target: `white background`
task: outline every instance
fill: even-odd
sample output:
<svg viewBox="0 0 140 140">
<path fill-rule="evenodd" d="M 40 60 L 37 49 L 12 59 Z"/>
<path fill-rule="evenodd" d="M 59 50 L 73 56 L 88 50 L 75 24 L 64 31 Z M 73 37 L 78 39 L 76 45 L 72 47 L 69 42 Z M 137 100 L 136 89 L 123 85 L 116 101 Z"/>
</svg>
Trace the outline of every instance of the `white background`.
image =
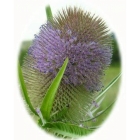
<svg viewBox="0 0 140 140">
<path fill-rule="evenodd" d="M 17 73 L 16 69 L 17 65 L 17 58 L 20 42 L 24 36 L 25 30 L 32 18 L 37 12 L 45 14 L 44 7 L 46 4 L 50 4 L 54 14 L 58 8 L 59 9 L 67 4 L 67 5 L 71 5 L 72 3 L 85 9 L 91 11 L 93 10 L 107 21 L 108 25 L 116 33 L 120 47 L 123 63 L 123 75 L 119 98 L 115 107 L 109 118 L 97 132 L 84 139 L 107 140 L 133 140 L 139 140 L 140 121 L 139 106 L 140 94 L 138 93 L 140 72 L 139 59 L 139 28 L 140 23 L 139 20 L 139 4 L 134 0 L 132 2 L 128 2 L 129 9 L 127 9 L 127 32 L 125 31 L 126 27 L 125 2 L 124 0 L 85 0 L 87 1 L 69 0 L 66 1 L 62 0 L 57 1 L 33 0 L 15 0 L 15 5 L 14 10 L 12 1 L 5 0 L 1 5 L 1 10 L 0 14 L 1 20 L 0 28 L 1 33 L 0 60 L 0 80 L 1 90 L 0 95 L 1 103 L 0 101 L 1 109 L 0 121 L 1 133 L 0 138 L 6 140 L 10 139 L 19 140 L 44 140 L 48 138 L 53 140 L 54 138 L 49 136 L 38 128 L 34 123 L 28 114 L 20 97 L 19 92 L 17 81 Z M 15 136 L 13 139 L 13 125 L 15 130 Z M 13 24 L 13 9 L 14 11 L 15 20 Z M 125 138 L 125 130 L 127 130 L 127 138 Z M 127 36 L 127 45 L 126 42 L 126 34 Z M 127 125 L 125 124 L 127 119 Z M 127 104 L 127 110 L 126 107 L 126 102 Z M 15 27 L 13 31 L 13 26 Z"/>
</svg>

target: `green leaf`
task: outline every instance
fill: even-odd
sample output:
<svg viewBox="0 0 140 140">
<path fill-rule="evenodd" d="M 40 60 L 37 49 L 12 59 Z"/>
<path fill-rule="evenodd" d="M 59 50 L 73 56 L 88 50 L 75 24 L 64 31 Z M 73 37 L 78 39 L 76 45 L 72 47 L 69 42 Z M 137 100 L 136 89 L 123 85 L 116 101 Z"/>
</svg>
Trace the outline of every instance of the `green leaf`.
<svg viewBox="0 0 140 140">
<path fill-rule="evenodd" d="M 104 99 L 106 91 L 110 89 L 117 81 L 120 77 L 121 75 L 120 73 L 118 76 L 113 79 L 103 91 L 99 92 L 99 94 L 97 94 L 97 96 L 94 101 L 96 101 L 96 104 L 99 105 L 101 104 Z M 92 120 L 96 118 L 107 111 L 113 104 L 115 101 L 114 102 L 110 104 L 107 108 L 101 111 L 100 110 L 100 114 L 99 112 L 95 115 L 94 113 L 100 108 L 95 108 L 93 111 L 91 106 L 91 108 L 92 112 L 91 110 L 91 115 L 95 116 L 96 117 L 92 117 L 88 119 L 80 121 L 81 122 L 87 122 Z"/>
<path fill-rule="evenodd" d="M 47 92 L 46 93 L 46 94 L 41 105 L 41 108 L 40 109 L 44 119 L 48 120 L 47 121 L 50 119 L 51 109 L 52 111 L 53 102 L 55 98 L 56 93 L 59 86 L 64 73 L 68 63 L 68 59 L 67 57 L 63 65 L 59 71 L 57 75 L 50 86 Z"/>
<path fill-rule="evenodd" d="M 18 73 L 21 86 L 23 93 L 23 94 L 28 105 L 31 110 L 34 114 L 38 115 L 34 108 L 33 107 L 28 96 L 27 89 L 26 88 L 22 74 L 22 72 L 19 62 L 18 65 Z"/>
<path fill-rule="evenodd" d="M 120 74 L 112 80 L 108 85 L 107 87 L 106 85 L 106 88 L 100 92 L 96 98 L 95 97 L 95 102 L 97 100 L 105 94 L 105 92 L 111 88 L 111 85 L 112 87 L 114 83 L 115 84 L 120 77 L 122 75 Z"/>
<path fill-rule="evenodd" d="M 49 5 L 46 7 L 46 12 L 47 20 L 49 21 L 53 18 L 51 9 Z"/>
<path fill-rule="evenodd" d="M 82 121 L 79 122 L 86 122 L 94 120 L 96 118 L 97 118 L 102 115 L 108 110 L 112 107 L 115 102 L 114 100 L 110 105 L 103 110 L 97 113 L 95 117 Z"/>
<path fill-rule="evenodd" d="M 91 133 L 92 131 L 93 133 L 93 127 L 92 129 L 84 128 L 84 127 L 73 124 L 61 122 L 55 122 L 51 123 L 47 123 L 46 125 L 47 129 L 48 127 L 50 131 L 54 133 L 58 133 L 59 135 L 63 135 L 65 137 L 75 138 L 79 138 L 79 137 L 87 135 Z"/>
</svg>

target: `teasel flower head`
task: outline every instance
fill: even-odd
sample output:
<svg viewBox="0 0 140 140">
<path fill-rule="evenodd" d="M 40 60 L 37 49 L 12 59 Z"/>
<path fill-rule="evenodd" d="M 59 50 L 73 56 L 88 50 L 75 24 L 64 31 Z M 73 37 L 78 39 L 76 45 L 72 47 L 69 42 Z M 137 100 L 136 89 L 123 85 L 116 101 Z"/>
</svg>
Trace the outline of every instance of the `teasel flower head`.
<svg viewBox="0 0 140 140">
<path fill-rule="evenodd" d="M 51 73 L 55 77 L 60 68 L 67 57 L 69 58 L 69 63 L 65 72 L 63 80 L 65 84 L 70 84 L 75 86 L 80 85 L 84 86 L 87 90 L 92 91 L 99 91 L 103 86 L 101 81 L 104 74 L 104 70 L 110 65 L 112 56 L 111 39 L 109 31 L 104 22 L 101 18 L 95 16 L 95 15 L 91 16 L 89 12 L 84 12 L 80 9 L 75 7 L 73 8 L 67 8 L 63 10 L 54 18 L 50 21 L 41 26 L 39 34 L 35 35 L 35 38 L 27 54 L 32 57 L 36 61 L 32 67 L 42 73 L 46 74 Z"/>
<path fill-rule="evenodd" d="M 53 120 L 57 120 L 55 116 L 56 112 L 60 112 L 66 108 L 68 108 L 67 112 L 61 117 L 61 121 L 63 120 L 68 122 L 70 121 L 75 122 L 79 124 L 79 120 L 88 119 L 88 116 L 92 117 L 92 113 L 88 110 L 92 106 L 95 96 L 93 95 L 103 87 L 102 80 L 106 68 L 110 65 L 111 61 L 112 53 L 111 36 L 107 27 L 103 20 L 100 18 L 87 12 L 85 12 L 79 8 L 73 7 L 75 8 L 70 7 L 65 9 L 60 12 L 50 20 L 41 26 L 38 34 L 36 34 L 34 39 L 24 59 L 23 65 L 22 67 L 23 75 L 27 89 L 28 94 L 32 104 L 35 109 L 40 106 L 45 96 L 46 92 L 63 64 L 65 59 L 68 57 L 69 61 L 64 74 L 60 85 L 57 91 L 53 104 L 51 115 L 54 116 Z"/>
</svg>

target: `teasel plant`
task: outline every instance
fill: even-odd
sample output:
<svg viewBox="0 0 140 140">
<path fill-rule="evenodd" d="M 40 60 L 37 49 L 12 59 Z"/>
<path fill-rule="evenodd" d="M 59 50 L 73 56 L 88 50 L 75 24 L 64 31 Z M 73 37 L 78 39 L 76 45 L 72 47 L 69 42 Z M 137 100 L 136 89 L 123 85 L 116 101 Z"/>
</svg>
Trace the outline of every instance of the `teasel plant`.
<svg viewBox="0 0 140 140">
<path fill-rule="evenodd" d="M 68 139 L 74 139 L 87 135 L 96 130 L 100 126 L 93 123 L 101 116 L 111 109 L 115 101 L 114 99 L 110 104 L 110 105 L 103 109 L 100 108 L 102 102 L 106 100 L 107 91 L 117 82 L 121 75 L 119 73 L 105 88 L 101 80 L 105 77 L 105 70 L 110 66 L 113 53 L 112 48 L 112 41 L 111 34 L 104 21 L 100 18 L 98 16 L 92 15 L 88 12 L 84 12 L 82 9 L 75 7 L 68 7 L 59 12 L 53 18 L 50 6 L 46 7 L 47 22 L 40 27 L 40 31 L 36 35 L 29 48 L 21 52 L 19 56 L 18 71 L 22 94 L 30 114 L 36 119 L 36 123 L 43 129 L 48 132 L 53 134 L 58 137 Z"/>
</svg>

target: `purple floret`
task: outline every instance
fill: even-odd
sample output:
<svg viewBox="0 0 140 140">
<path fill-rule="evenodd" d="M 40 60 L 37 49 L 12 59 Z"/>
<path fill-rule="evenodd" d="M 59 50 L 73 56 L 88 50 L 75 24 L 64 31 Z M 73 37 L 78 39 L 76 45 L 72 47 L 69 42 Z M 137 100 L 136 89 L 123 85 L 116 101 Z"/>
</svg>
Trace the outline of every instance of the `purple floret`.
<svg viewBox="0 0 140 140">
<path fill-rule="evenodd" d="M 33 67 L 43 73 L 51 73 L 55 76 L 62 65 L 64 61 L 68 56 L 69 60 L 69 63 L 66 70 L 64 78 L 64 80 L 67 84 L 80 85 L 84 85 L 87 89 L 97 91 L 101 89 L 102 85 L 101 81 L 100 81 L 105 69 L 109 65 L 111 61 L 112 51 L 110 47 L 106 46 L 99 45 L 99 44 L 94 42 L 82 43 L 78 42 L 77 37 L 77 36 L 72 34 L 72 31 L 67 29 L 67 39 L 63 38 L 61 38 L 61 31 L 57 30 L 51 26 L 47 23 L 40 28 L 40 32 L 39 35 L 35 35 L 35 38 L 32 45 L 29 50 L 28 53 L 30 55 L 35 59 L 36 59 L 36 65 Z"/>
</svg>

